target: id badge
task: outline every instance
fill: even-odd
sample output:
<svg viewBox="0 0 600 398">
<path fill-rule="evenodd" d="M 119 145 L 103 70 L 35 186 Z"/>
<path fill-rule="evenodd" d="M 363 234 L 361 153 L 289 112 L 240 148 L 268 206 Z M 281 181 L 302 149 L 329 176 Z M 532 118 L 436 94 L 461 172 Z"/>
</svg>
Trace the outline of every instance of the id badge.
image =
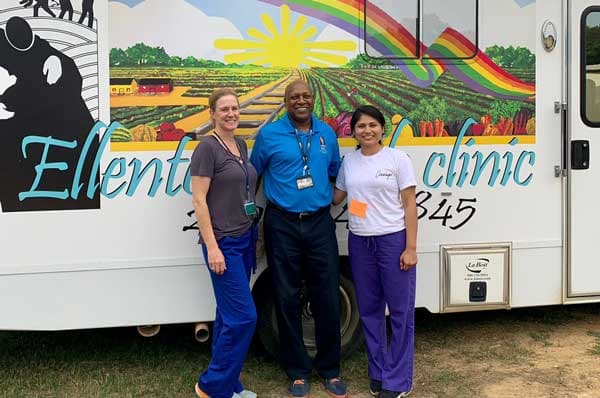
<svg viewBox="0 0 600 398">
<path fill-rule="evenodd" d="M 246 201 L 244 204 L 244 211 L 247 216 L 253 216 L 257 214 L 257 211 L 255 203 L 252 201 Z"/>
<path fill-rule="evenodd" d="M 297 178 L 297 186 L 298 190 L 301 190 L 313 187 L 314 185 L 312 177 L 313 176 L 308 175 Z"/>
</svg>

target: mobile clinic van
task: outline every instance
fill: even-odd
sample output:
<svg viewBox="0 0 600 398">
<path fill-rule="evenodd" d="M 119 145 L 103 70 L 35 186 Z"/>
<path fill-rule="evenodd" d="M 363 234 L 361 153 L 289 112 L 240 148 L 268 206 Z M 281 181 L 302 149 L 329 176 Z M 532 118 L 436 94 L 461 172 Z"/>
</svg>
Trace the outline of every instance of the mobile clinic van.
<svg viewBox="0 0 600 398">
<path fill-rule="evenodd" d="M 72 12 L 55 2 L 0 0 L 0 329 L 51 330 L 137 325 L 144 332 L 156 332 L 160 324 L 197 323 L 203 339 L 206 323 L 213 320 L 215 305 L 207 271 L 196 242 L 197 229 L 190 199 L 189 158 L 194 147 L 210 129 L 206 98 L 214 88 L 236 87 L 242 100 L 239 134 L 251 142 L 262 125 L 281 116 L 284 86 L 293 79 L 306 79 L 315 93 L 315 113 L 336 130 L 343 153 L 354 149 L 348 117 L 357 104 L 370 103 L 382 109 L 389 124 L 384 144 L 406 150 L 415 164 L 418 178 L 419 246 L 417 305 L 435 313 L 600 301 L 600 270 L 596 265 L 594 228 L 600 223 L 600 209 L 594 198 L 600 171 L 594 158 L 600 124 L 600 2 L 591 0 L 295 0 L 168 1 L 152 0 L 98 0 Z M 331 209 L 338 225 L 343 274 L 341 286 L 343 343 L 347 352 L 359 338 L 359 324 L 347 260 L 345 207 Z M 259 336 L 269 348 L 277 338 L 264 255 L 252 283 L 260 315 Z M 311 344 L 310 304 L 305 303 L 306 343 Z"/>
</svg>

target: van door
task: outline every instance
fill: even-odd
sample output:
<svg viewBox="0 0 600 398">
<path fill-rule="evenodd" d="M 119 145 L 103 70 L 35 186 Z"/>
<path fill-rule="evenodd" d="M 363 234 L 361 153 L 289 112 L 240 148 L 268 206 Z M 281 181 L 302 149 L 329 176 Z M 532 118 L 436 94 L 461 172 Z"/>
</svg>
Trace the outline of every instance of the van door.
<svg viewBox="0 0 600 398">
<path fill-rule="evenodd" d="M 569 48 L 568 52 L 569 78 L 569 107 L 567 151 L 568 187 L 568 256 L 567 293 L 568 298 L 600 296 L 600 213 L 600 197 L 596 193 L 600 186 L 600 0 L 571 0 L 569 4 Z"/>
</svg>

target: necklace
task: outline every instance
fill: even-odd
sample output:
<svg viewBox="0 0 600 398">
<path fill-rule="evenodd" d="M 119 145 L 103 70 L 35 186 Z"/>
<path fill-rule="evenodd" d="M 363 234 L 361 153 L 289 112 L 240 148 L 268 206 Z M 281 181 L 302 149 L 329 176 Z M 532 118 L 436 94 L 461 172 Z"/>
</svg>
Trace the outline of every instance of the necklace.
<svg viewBox="0 0 600 398">
<path fill-rule="evenodd" d="M 239 154 L 239 155 L 234 154 L 230 147 L 225 142 L 221 137 L 215 130 L 214 132 L 215 136 L 219 142 L 224 148 L 235 160 L 241 164 L 245 163 L 244 162 L 241 149 L 239 145 L 235 139 L 234 137 L 234 140 L 236 148 Z"/>
</svg>

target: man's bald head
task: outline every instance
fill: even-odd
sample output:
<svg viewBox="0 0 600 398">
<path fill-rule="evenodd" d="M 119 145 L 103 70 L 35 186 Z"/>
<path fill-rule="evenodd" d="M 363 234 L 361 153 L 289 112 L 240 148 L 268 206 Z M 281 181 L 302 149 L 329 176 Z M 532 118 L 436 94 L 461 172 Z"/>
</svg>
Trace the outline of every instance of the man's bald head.
<svg viewBox="0 0 600 398">
<path fill-rule="evenodd" d="M 284 98 L 286 100 L 289 98 L 290 94 L 295 87 L 306 89 L 301 91 L 306 91 L 306 90 L 312 94 L 310 87 L 306 81 L 301 79 L 296 79 L 287 85 L 285 89 Z"/>
</svg>

